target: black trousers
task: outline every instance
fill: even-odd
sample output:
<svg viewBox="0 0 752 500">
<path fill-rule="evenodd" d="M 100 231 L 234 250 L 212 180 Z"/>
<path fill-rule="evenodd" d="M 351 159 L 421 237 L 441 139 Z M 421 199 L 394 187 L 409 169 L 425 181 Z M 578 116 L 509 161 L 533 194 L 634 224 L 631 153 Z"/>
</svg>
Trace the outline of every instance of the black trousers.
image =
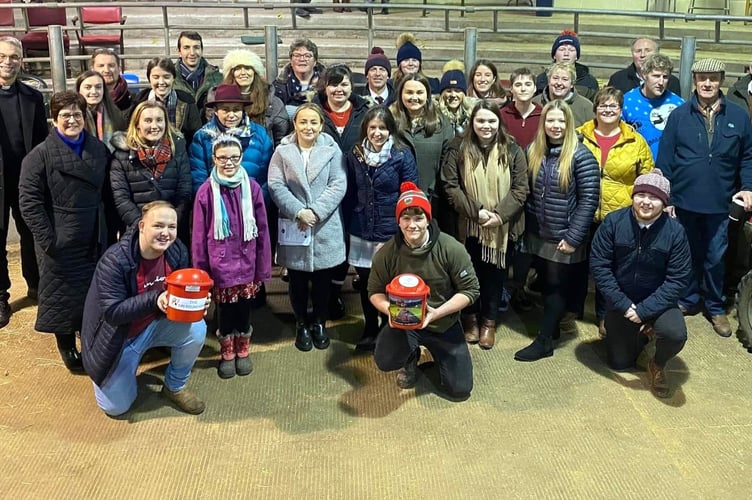
<svg viewBox="0 0 752 500">
<path fill-rule="evenodd" d="M 12 213 L 20 240 L 20 249 L 22 274 L 29 288 L 38 288 L 39 280 L 39 273 L 36 259 L 33 236 L 21 215 L 19 206 L 18 177 L 5 174 L 4 205 L 2 227 L 0 231 L 0 300 L 8 301 L 10 297 L 9 291 L 11 284 L 9 275 L 7 253 L 7 241 L 9 221 L 9 215 Z"/>
<path fill-rule="evenodd" d="M 289 277 L 289 295 L 291 303 L 295 316 L 297 322 L 307 322 L 307 311 L 309 296 L 313 307 L 313 321 L 321 323 L 325 322 L 327 318 L 328 304 L 330 293 L 332 268 L 310 272 L 288 269 Z"/>
<path fill-rule="evenodd" d="M 232 334 L 234 330 L 238 333 L 249 333 L 251 329 L 252 309 L 253 299 L 248 299 L 240 298 L 237 303 L 217 303 L 217 316 L 219 333 L 222 337 Z"/>
<path fill-rule="evenodd" d="M 385 315 L 379 313 L 369 300 L 367 286 L 370 273 L 370 268 L 366 268 L 356 267 L 355 269 L 361 281 L 361 284 L 359 292 L 362 309 L 364 317 L 364 335 L 376 337 L 379 331 L 379 320 L 381 315 L 381 324 L 386 325 L 388 321 Z"/>
<path fill-rule="evenodd" d="M 443 333 L 437 333 L 426 330 L 402 330 L 385 326 L 378 336 L 375 347 L 374 360 L 378 368 L 383 371 L 390 371 L 402 368 L 420 354 L 420 345 L 425 346 L 432 355 L 438 366 L 443 389 L 449 396 L 460 399 L 469 397 L 473 387 L 473 365 L 461 325 L 457 322 Z"/>
<path fill-rule="evenodd" d="M 500 269 L 495 265 L 483 261 L 481 257 L 481 246 L 479 240 L 473 236 L 466 239 L 465 247 L 470 256 L 475 271 L 479 281 L 480 289 L 480 297 L 463 311 L 472 314 L 480 314 L 481 318 L 489 320 L 496 320 L 502 292 L 508 273 L 507 269 Z"/>
<path fill-rule="evenodd" d="M 605 339 L 608 365 L 615 370 L 623 370 L 633 368 L 638 357 L 649 340 L 640 330 L 643 325 L 634 323 L 625 318 L 620 312 L 611 310 L 606 312 L 605 323 L 607 334 Z M 682 314 L 678 308 L 673 308 L 666 311 L 651 322 L 653 327 L 656 340 L 655 364 L 660 367 L 664 367 L 668 361 L 679 353 L 684 346 L 687 339 L 686 323 Z"/>
<path fill-rule="evenodd" d="M 539 331 L 543 337 L 553 338 L 558 335 L 559 323 L 573 294 L 579 289 L 576 274 L 582 267 L 581 263 L 571 264 L 558 263 L 544 259 L 537 259 L 538 264 L 537 268 L 542 274 L 544 284 L 543 301 L 543 315 Z"/>
</svg>

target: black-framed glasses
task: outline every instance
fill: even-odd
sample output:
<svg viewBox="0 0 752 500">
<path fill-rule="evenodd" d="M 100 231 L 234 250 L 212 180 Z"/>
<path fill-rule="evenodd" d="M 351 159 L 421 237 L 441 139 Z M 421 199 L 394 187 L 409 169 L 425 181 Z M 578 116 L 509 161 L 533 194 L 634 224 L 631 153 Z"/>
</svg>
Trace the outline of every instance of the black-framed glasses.
<svg viewBox="0 0 752 500">
<path fill-rule="evenodd" d="M 228 163 L 236 164 L 240 162 L 242 156 L 238 155 L 234 155 L 232 156 L 214 156 L 215 162 L 218 164 L 224 165 Z"/>
</svg>

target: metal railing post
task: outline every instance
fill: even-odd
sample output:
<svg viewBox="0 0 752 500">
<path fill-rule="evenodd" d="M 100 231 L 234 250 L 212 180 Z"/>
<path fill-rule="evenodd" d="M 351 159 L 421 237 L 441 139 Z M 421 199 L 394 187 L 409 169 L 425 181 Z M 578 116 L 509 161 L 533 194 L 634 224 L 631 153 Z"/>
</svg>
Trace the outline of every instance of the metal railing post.
<svg viewBox="0 0 752 500">
<path fill-rule="evenodd" d="M 475 64 L 477 52 L 477 28 L 471 28 L 464 28 L 464 55 L 465 67 L 469 69 Z"/>
<path fill-rule="evenodd" d="M 67 77 L 62 25 L 50 25 L 48 28 L 48 46 L 50 58 L 50 69 L 52 77 L 53 88 L 53 92 L 60 92 L 66 90 L 66 75 Z"/>
<path fill-rule="evenodd" d="M 679 76 L 682 98 L 688 100 L 691 94 L 692 88 L 692 75 L 691 68 L 695 58 L 696 46 L 696 41 L 695 37 L 689 36 L 682 37 L 680 60 L 680 72 Z"/>
<path fill-rule="evenodd" d="M 274 81 L 277 77 L 278 59 L 278 42 L 277 27 L 273 25 L 267 25 L 264 27 L 265 33 L 265 47 L 266 67 L 267 81 L 270 82 Z"/>
</svg>

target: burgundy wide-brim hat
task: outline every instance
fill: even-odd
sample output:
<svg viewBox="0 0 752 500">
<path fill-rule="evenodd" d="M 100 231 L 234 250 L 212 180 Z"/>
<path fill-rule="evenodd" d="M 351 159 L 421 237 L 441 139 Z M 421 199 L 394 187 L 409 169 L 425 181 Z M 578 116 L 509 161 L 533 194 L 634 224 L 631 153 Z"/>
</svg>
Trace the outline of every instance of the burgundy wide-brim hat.
<svg viewBox="0 0 752 500">
<path fill-rule="evenodd" d="M 247 100 L 242 96 L 239 86 L 232 84 L 220 84 L 212 89 L 213 91 L 213 97 L 211 91 L 209 92 L 208 97 L 209 99 L 206 104 L 208 106 L 215 106 L 218 104 L 229 104 L 231 103 L 246 104 Z"/>
</svg>

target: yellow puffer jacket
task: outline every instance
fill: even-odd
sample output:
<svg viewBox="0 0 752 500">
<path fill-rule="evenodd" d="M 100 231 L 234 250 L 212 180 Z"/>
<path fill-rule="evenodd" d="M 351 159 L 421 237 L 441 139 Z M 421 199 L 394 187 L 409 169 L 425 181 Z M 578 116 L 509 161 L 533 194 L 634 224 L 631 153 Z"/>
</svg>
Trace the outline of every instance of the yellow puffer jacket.
<svg viewBox="0 0 752 500">
<path fill-rule="evenodd" d="M 620 121 L 621 136 L 608 153 L 605 165 L 601 164 L 601 151 L 595 137 L 595 120 L 589 120 L 576 130 L 583 136 L 583 144 L 591 151 L 598 161 L 601 170 L 600 203 L 594 217 L 595 222 L 601 222 L 609 212 L 631 205 L 632 188 L 636 177 L 648 172 L 654 168 L 654 162 L 650 148 L 643 137 L 624 121 Z"/>
</svg>

